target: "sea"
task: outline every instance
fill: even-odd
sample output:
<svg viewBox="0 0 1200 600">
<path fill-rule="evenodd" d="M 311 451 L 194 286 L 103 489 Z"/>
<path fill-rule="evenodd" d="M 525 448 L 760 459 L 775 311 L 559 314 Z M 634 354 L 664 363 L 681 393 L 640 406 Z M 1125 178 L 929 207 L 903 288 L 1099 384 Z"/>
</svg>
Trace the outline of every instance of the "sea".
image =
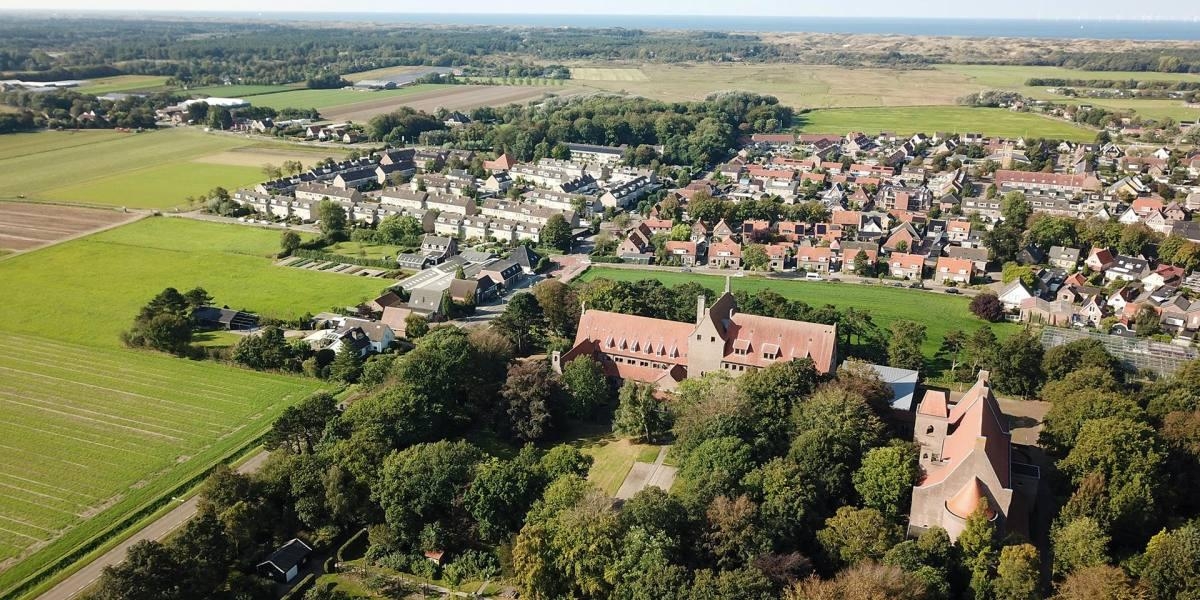
<svg viewBox="0 0 1200 600">
<path fill-rule="evenodd" d="M 978 37 L 1061 38 L 1200 41 L 1200 19 L 1191 18 L 1179 20 L 1023 19 L 909 18 L 643 15 L 521 14 L 342 12 L 219 12 L 171 10 L 167 11 L 73 11 L 70 16 L 106 15 L 225 17 L 279 21 L 330 21 L 392 24 L 618 28 L 654 30 L 688 30 L 734 32 L 802 32 L 856 34 L 887 34 Z"/>
</svg>

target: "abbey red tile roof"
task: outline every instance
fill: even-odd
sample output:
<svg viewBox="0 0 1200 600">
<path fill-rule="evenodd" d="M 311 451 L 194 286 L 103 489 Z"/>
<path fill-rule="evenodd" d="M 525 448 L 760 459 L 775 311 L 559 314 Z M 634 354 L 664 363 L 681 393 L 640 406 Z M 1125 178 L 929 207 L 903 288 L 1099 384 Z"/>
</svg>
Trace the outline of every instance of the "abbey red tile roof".
<svg viewBox="0 0 1200 600">
<path fill-rule="evenodd" d="M 788 361 L 807 357 L 812 358 L 818 370 L 823 373 L 829 373 L 834 367 L 833 363 L 836 352 L 836 326 L 796 321 L 739 313 L 735 313 L 727 324 L 725 359 L 730 362 L 765 367 L 780 361 Z M 744 354 L 734 353 L 739 344 L 743 346 Z"/>
<path fill-rule="evenodd" d="M 940 482 L 978 447 L 982 447 L 1001 485 L 1006 488 L 1010 487 L 1010 435 L 1004 423 L 1005 418 L 990 389 L 988 371 L 981 371 L 976 383 L 949 412 L 949 433 L 944 440 L 941 455 L 942 466 L 927 471 L 922 486 Z"/>
<path fill-rule="evenodd" d="M 946 504 L 947 509 L 958 518 L 966 519 L 977 510 L 981 499 L 987 502 L 987 515 L 989 520 L 995 517 L 996 512 L 987 493 L 986 486 L 978 477 L 974 477 L 963 486 Z"/>
<path fill-rule="evenodd" d="M 600 351 L 655 360 L 659 362 L 686 364 L 687 358 L 688 338 L 694 328 L 694 324 L 597 310 L 586 310 L 581 316 L 575 341 L 576 346 L 587 341 L 593 342 Z"/>
</svg>

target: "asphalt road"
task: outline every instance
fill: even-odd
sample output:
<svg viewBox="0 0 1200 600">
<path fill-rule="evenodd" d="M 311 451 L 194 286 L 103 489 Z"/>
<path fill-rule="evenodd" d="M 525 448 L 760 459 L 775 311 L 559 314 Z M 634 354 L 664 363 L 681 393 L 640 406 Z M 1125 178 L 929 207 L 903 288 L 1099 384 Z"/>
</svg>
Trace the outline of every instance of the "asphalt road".
<svg viewBox="0 0 1200 600">
<path fill-rule="evenodd" d="M 198 512 L 198 495 L 189 499 L 90 563 L 38 597 L 38 600 L 69 600 L 76 597 L 100 577 L 105 567 L 119 564 L 125 560 L 128 549 L 139 541 L 148 540 L 160 540 L 185 523 Z M 267 451 L 262 451 L 237 468 L 238 472 L 251 473 L 262 467 L 268 455 Z"/>
</svg>

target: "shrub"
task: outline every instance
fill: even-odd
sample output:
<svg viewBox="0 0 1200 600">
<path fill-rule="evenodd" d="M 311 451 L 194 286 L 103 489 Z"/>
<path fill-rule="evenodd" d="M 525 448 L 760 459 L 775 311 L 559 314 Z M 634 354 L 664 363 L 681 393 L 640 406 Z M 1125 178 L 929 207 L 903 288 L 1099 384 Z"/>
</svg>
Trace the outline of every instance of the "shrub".
<svg viewBox="0 0 1200 600">
<path fill-rule="evenodd" d="M 996 322 L 1002 320 L 1004 316 L 1004 308 L 997 295 L 993 293 L 984 293 L 978 295 L 972 299 L 969 307 L 972 313 L 982 319 L 992 322 Z"/>
</svg>

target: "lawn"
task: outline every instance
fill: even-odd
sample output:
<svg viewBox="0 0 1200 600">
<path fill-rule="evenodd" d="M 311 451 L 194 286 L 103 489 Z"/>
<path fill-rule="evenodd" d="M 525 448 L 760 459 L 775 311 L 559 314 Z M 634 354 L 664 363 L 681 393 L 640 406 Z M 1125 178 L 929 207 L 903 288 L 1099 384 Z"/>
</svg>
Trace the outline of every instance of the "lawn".
<svg viewBox="0 0 1200 600">
<path fill-rule="evenodd" d="M 0 330 L 105 348 L 120 347 L 119 333 L 126 328 L 142 305 L 165 287 L 172 286 L 184 291 L 198 285 L 209 291 L 219 303 L 273 317 L 290 318 L 357 303 L 373 297 L 390 282 L 378 279 L 355 277 L 275 266 L 268 257 L 277 250 L 280 231 L 197 221 L 181 218 L 150 218 L 53 247 L 8 258 L 0 263 L 0 280 L 4 280 L 4 302 L 0 304 Z"/>
<path fill-rule="evenodd" d="M 870 133 L 888 131 L 903 135 L 921 132 L 949 132 L 954 133 L 977 132 L 992 136 L 1015 137 L 1038 137 L 1090 141 L 1096 137 L 1093 130 L 1038 115 L 1000 109 L 942 106 L 927 106 L 923 107 L 828 109 L 817 110 L 798 116 L 804 132 L 844 134 L 851 131 Z"/>
<path fill-rule="evenodd" d="M 93 79 L 76 89 L 80 92 L 99 96 L 111 93 L 152 91 L 160 91 L 166 88 L 167 76 L 134 75 L 120 75 L 118 76 Z"/>
<path fill-rule="evenodd" d="M 304 109 L 309 108 L 322 109 L 339 107 L 364 102 L 372 102 L 394 97 L 403 96 L 445 88 L 445 85 L 425 84 L 418 84 L 394 90 L 367 91 L 347 89 L 309 89 L 267 94 L 251 100 L 253 105 L 270 107 L 275 109 L 292 108 Z"/>
<path fill-rule="evenodd" d="M 229 189 L 262 180 L 261 165 L 220 164 L 234 150 L 250 150 L 300 152 L 297 146 L 279 142 L 263 142 L 232 135 L 212 134 L 189 128 L 172 128 L 141 133 L 123 133 L 111 131 L 45 132 L 0 136 L 0 198 L 26 197 L 31 200 L 66 201 L 89 204 L 151 208 L 168 208 L 182 204 L 185 196 L 204 193 L 218 185 Z"/>
<path fill-rule="evenodd" d="M 885 328 L 893 320 L 906 319 L 926 324 L 927 338 L 922 348 L 932 372 L 941 369 L 932 359 L 947 332 L 958 329 L 969 333 L 986 324 L 969 312 L 967 299 L 946 294 L 873 285 L 842 283 L 773 280 L 759 277 L 731 278 L 732 289 L 753 292 L 769 289 L 789 299 L 798 300 L 817 307 L 829 304 L 839 308 L 851 307 L 869 312 L 877 324 Z M 580 278 L 585 281 L 598 278 L 629 281 L 657 279 L 669 286 L 689 281 L 697 281 L 713 290 L 721 290 L 724 286 L 723 277 L 673 272 L 591 267 Z M 1018 325 L 1006 323 L 990 325 L 999 337 L 1005 337 L 1018 329 Z"/>
<path fill-rule="evenodd" d="M 587 479 L 611 496 L 615 495 L 636 461 L 652 462 L 657 458 L 658 446 L 636 444 L 626 439 L 618 439 L 604 438 L 581 449 L 584 454 L 592 457 L 594 461 Z"/>
<path fill-rule="evenodd" d="M 40 196 L 48 200 L 78 203 L 99 204 L 137 208 L 161 208 L 185 204 L 185 197 L 199 197 L 218 186 L 231 190 L 251 185 L 265 178 L 260 167 L 225 165 L 195 162 L 184 162 L 160 165 L 76 184 L 48 189 Z"/>
<path fill-rule="evenodd" d="M 151 353 L 85 346 L 51 339 L 71 334 L 44 322 L 46 335 L 26 335 L 0 329 L 0 443 L 4 457 L 0 464 L 0 592 L 3 597 L 23 579 L 68 554 L 82 544 L 207 470 L 265 431 L 281 410 L 319 388 L 321 382 L 232 368 L 214 363 L 190 361 Z M 14 259 L 4 263 L 5 272 L 20 262 Z"/>
<path fill-rule="evenodd" d="M 373 259 L 395 258 L 399 253 L 412 252 L 413 248 L 403 248 L 398 246 L 349 241 L 343 241 L 324 248 L 325 251 L 349 257 Z"/>
</svg>

